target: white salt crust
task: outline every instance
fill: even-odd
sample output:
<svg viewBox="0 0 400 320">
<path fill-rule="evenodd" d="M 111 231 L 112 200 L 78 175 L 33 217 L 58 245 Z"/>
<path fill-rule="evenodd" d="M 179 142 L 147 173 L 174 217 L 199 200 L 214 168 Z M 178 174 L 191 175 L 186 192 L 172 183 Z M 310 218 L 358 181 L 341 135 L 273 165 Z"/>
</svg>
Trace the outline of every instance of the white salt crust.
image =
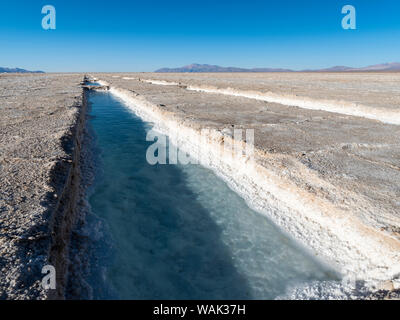
<svg viewBox="0 0 400 320">
<path fill-rule="evenodd" d="M 218 88 L 206 86 L 190 86 L 190 85 L 185 88 L 188 90 L 209 93 L 221 94 L 233 96 L 242 97 L 263 101 L 302 108 L 304 109 L 319 110 L 347 115 L 356 116 L 379 121 L 389 124 L 400 125 L 400 112 L 386 109 L 375 108 L 364 105 L 346 101 L 324 100 L 317 100 L 305 97 L 282 95 L 271 92 L 266 93 L 254 91 L 239 90 L 231 88 Z M 174 82 L 155 80 L 140 80 L 144 82 L 157 85 L 167 85 L 171 86 L 180 84 Z"/>
<path fill-rule="evenodd" d="M 379 282 L 390 280 L 400 273 L 400 250 L 398 242 L 389 236 L 381 233 L 363 224 L 356 218 L 338 210 L 320 199 L 311 198 L 298 187 L 288 181 L 284 181 L 271 170 L 259 164 L 253 159 L 232 156 L 224 153 L 221 147 L 222 139 L 225 143 L 238 144 L 229 137 L 224 136 L 222 132 L 212 131 L 207 139 L 201 141 L 200 131 L 189 126 L 170 113 L 149 102 L 143 97 L 127 90 L 111 87 L 110 92 L 123 101 L 131 110 L 145 121 L 154 123 L 155 129 L 168 136 L 169 141 L 199 160 L 201 164 L 211 169 L 219 176 L 255 210 L 269 218 L 282 229 L 298 241 L 318 259 L 342 273 L 346 281 L 356 279 L 366 281 L 371 287 L 375 287 Z M 103 86 L 108 84 L 100 80 Z"/>
</svg>

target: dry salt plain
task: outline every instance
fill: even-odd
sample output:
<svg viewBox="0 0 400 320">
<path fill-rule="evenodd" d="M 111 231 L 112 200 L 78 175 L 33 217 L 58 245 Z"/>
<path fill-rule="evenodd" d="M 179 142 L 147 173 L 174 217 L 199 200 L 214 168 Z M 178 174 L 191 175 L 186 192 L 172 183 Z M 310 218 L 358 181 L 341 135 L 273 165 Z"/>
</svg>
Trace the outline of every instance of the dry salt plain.
<svg viewBox="0 0 400 320">
<path fill-rule="evenodd" d="M 264 215 L 323 263 L 338 271 L 346 284 L 338 288 L 336 295 L 322 284 L 306 285 L 287 294 L 289 298 L 397 298 L 400 285 L 400 94 L 398 73 L 354 73 L 174 74 L 129 73 L 123 74 L 93 74 L 95 78 L 139 115 L 152 122 L 172 139 L 186 139 L 185 149 L 191 153 L 196 136 L 205 128 L 215 129 L 201 146 L 201 152 L 209 154 L 215 159 L 208 165 L 259 214 Z M 46 74 L 42 75 L 0 75 L 0 299 L 49 299 L 64 298 L 69 275 L 77 273 L 71 270 L 71 253 L 80 242 L 73 239 L 76 225 L 85 223 L 82 212 L 82 173 L 88 164 L 84 161 L 87 113 L 86 90 L 82 89 L 83 74 Z M 254 129 L 255 147 L 254 157 L 250 159 L 217 159 L 220 154 L 216 151 L 222 142 L 235 144 L 228 129 Z M 57 291 L 42 290 L 40 272 L 43 265 L 53 264 L 57 270 Z"/>
</svg>

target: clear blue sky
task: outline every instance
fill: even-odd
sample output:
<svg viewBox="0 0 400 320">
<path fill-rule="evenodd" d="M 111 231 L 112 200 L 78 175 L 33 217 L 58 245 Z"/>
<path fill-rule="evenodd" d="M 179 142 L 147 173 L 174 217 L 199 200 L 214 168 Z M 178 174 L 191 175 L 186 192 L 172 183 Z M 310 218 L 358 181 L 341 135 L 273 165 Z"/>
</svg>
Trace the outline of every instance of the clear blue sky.
<svg viewBox="0 0 400 320">
<path fill-rule="evenodd" d="M 165 0 L 161 1 L 149 0 L 136 1 L 122 0 L 102 1 L 50 0 L 46 1 L 26 0 L 1 0 L 0 5 L 0 67 L 18 67 L 48 71 L 152 71 L 161 67 L 176 67 L 196 62 L 226 66 L 249 67 L 281 67 L 297 69 L 327 67 L 337 65 L 362 66 L 385 62 L 400 61 L 400 0 L 273 0 L 253 1 L 219 0 L 183 1 Z M 54 5 L 57 11 L 57 30 L 46 31 L 41 28 L 41 7 L 47 4 Z M 357 13 L 357 30 L 342 30 L 341 25 L 341 8 L 348 3 L 356 7 Z"/>
</svg>

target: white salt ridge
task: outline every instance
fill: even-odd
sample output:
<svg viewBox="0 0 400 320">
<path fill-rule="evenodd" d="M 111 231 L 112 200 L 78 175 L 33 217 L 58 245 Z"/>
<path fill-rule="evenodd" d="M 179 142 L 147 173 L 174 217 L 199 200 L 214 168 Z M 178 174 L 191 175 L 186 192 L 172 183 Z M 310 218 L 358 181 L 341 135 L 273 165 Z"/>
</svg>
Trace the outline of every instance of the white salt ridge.
<svg viewBox="0 0 400 320">
<path fill-rule="evenodd" d="M 288 106 L 292 106 L 307 109 L 324 111 L 365 118 L 380 121 L 389 124 L 400 125 L 400 112 L 386 109 L 376 108 L 373 107 L 346 101 L 324 100 L 317 100 L 305 97 L 293 96 L 286 96 L 270 92 L 269 93 L 265 93 L 253 91 L 247 91 L 230 88 L 220 88 L 201 86 L 189 86 L 185 89 L 193 91 L 226 95 L 249 98 L 272 103 L 276 103 Z M 157 85 L 179 85 L 178 83 L 158 80 L 140 80 L 144 82 Z"/>
<path fill-rule="evenodd" d="M 230 187 L 245 199 L 250 207 L 267 216 L 279 226 L 312 251 L 318 257 L 344 274 L 345 279 L 364 279 L 368 285 L 375 286 L 378 282 L 392 279 L 395 275 L 400 273 L 400 252 L 391 244 L 390 239 L 383 239 L 381 234 L 376 234 L 375 231 L 366 227 L 347 215 L 339 215 L 331 214 L 332 207 L 323 207 L 327 204 L 305 198 L 303 193 L 284 182 L 271 171 L 257 164 L 254 160 L 221 156 L 221 133 L 213 132 L 206 143 L 200 145 L 200 153 L 208 156 L 207 161 L 202 160 L 202 164 L 207 166 L 227 182 Z M 199 141 L 199 131 L 189 127 L 172 117 L 166 115 L 157 106 L 150 103 L 140 96 L 135 96 L 127 90 L 112 87 L 111 92 L 122 100 L 139 116 L 145 121 L 154 122 L 156 129 L 169 136 L 169 140 L 194 157 L 198 154 L 198 145 L 192 143 Z M 230 140 L 225 135 L 225 142 Z"/>
<path fill-rule="evenodd" d="M 140 81 L 152 84 L 159 85 L 171 86 L 175 86 L 179 85 L 179 83 L 167 81 L 159 80 L 145 80 L 141 79 Z"/>
</svg>

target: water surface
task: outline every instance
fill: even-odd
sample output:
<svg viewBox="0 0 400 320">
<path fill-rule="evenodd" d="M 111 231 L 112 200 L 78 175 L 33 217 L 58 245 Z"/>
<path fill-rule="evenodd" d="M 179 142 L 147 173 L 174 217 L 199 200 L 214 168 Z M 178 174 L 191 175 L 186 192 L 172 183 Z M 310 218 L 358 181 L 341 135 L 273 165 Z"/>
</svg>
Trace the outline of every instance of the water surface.
<svg viewBox="0 0 400 320">
<path fill-rule="evenodd" d="M 103 220 L 107 234 L 99 243 L 100 266 L 102 283 L 95 277 L 91 280 L 95 298 L 112 299 L 271 299 L 283 294 L 288 286 L 319 280 L 330 280 L 334 277 L 330 271 L 316 261 L 265 217 L 249 208 L 246 203 L 210 170 L 197 165 L 149 165 L 146 160 L 146 150 L 152 143 L 146 141 L 146 132 L 152 125 L 144 122 L 130 111 L 123 103 L 107 92 L 91 92 L 88 97 L 92 106 L 90 122 L 96 136 L 96 143 L 99 150 L 99 167 L 93 192 L 89 200 L 93 212 Z"/>
</svg>

